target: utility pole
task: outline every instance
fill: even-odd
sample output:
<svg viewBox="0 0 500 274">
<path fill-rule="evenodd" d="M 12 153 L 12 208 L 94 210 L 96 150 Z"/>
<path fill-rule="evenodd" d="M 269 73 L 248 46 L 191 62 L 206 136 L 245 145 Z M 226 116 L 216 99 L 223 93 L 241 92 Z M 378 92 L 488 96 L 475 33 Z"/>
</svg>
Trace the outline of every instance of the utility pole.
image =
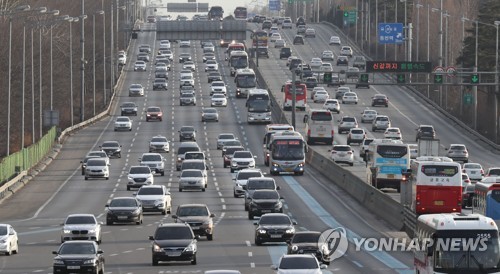
<svg viewBox="0 0 500 274">
<path fill-rule="evenodd" d="M 81 14 L 80 18 L 81 22 L 81 36 L 80 40 L 81 44 L 81 66 L 80 70 L 81 74 L 81 87 L 80 108 L 80 122 L 83 122 L 85 119 L 85 86 L 85 62 L 86 64 L 85 55 L 85 51 L 84 30 L 84 25 L 86 17 L 85 13 L 84 2 L 86 0 L 81 0 Z"/>
</svg>

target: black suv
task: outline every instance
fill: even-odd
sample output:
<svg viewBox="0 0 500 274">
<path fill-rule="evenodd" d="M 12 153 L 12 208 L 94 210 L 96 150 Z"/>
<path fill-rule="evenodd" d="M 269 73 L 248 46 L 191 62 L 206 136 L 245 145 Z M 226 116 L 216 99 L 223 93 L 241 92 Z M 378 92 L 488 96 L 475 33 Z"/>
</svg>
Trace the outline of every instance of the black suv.
<svg viewBox="0 0 500 274">
<path fill-rule="evenodd" d="M 299 17 L 296 22 L 296 27 L 298 27 L 300 25 L 306 25 L 305 19 L 303 17 Z"/>
<path fill-rule="evenodd" d="M 153 240 L 152 247 L 152 265 L 157 266 L 160 261 L 190 261 L 192 265 L 196 265 L 197 241 L 199 237 L 194 234 L 189 224 L 185 223 L 167 223 L 158 226 L 153 236 L 149 236 L 149 240 Z"/>
<path fill-rule="evenodd" d="M 186 140 L 195 141 L 196 141 L 196 130 L 191 126 L 182 126 L 180 130 L 179 131 L 179 137 L 181 142 Z"/>
<path fill-rule="evenodd" d="M 260 216 L 266 213 L 283 213 L 283 209 L 282 198 L 276 190 L 268 189 L 259 189 L 254 191 L 251 197 L 246 198 L 250 200 L 248 207 L 248 219 L 253 220 L 255 216 Z"/>
<path fill-rule="evenodd" d="M 83 241 L 80 240 L 76 241 L 69 241 L 61 244 L 57 251 L 52 251 L 52 254 L 56 255 L 53 261 L 53 273 L 57 274 L 60 273 L 66 273 L 76 271 L 80 273 L 96 273 L 103 274 L 105 261 L 102 250 L 100 250 L 98 245 L 93 241 Z"/>
<path fill-rule="evenodd" d="M 295 230 L 294 226 L 298 224 L 291 220 L 289 216 L 283 213 L 268 213 L 263 215 L 262 215 L 258 222 L 253 223 L 256 225 L 255 234 L 255 244 L 260 245 L 265 242 L 285 242 L 295 235 Z"/>
<path fill-rule="evenodd" d="M 262 27 L 263 31 L 265 29 L 270 29 L 272 26 L 272 21 L 268 20 L 266 20 L 262 23 Z"/>
<path fill-rule="evenodd" d="M 246 192 L 244 193 L 245 199 L 245 211 L 248 211 L 249 205 L 252 200 L 252 196 L 255 191 L 261 189 L 280 190 L 280 187 L 276 185 L 276 183 L 274 179 L 269 177 L 253 177 L 248 179 L 247 184 L 243 186 L 243 190 Z"/>
<path fill-rule="evenodd" d="M 387 107 L 388 107 L 388 97 L 386 95 L 382 94 L 376 94 L 372 97 L 372 101 L 371 106 L 381 105 Z"/>
<path fill-rule="evenodd" d="M 293 45 L 297 45 L 298 44 L 304 45 L 304 40 L 303 36 L 299 35 L 296 35 L 293 40 Z"/>
<path fill-rule="evenodd" d="M 291 56 L 292 52 L 291 48 L 287 47 L 284 47 L 280 49 L 280 59 L 284 59 L 285 57 L 285 59 Z"/>
<path fill-rule="evenodd" d="M 420 139 L 434 139 L 435 137 L 435 131 L 432 125 L 421 125 L 416 129 L 417 133 L 416 136 L 416 141 L 418 141 Z"/>
<path fill-rule="evenodd" d="M 313 254 L 317 258 L 320 263 L 329 264 L 330 261 L 328 249 L 326 245 L 319 246 L 321 232 L 313 231 L 300 231 L 295 234 L 287 243 L 287 254 Z"/>
<path fill-rule="evenodd" d="M 213 219 L 216 215 L 212 213 L 211 214 L 206 204 L 185 204 L 181 205 L 177 208 L 176 214 L 171 217 L 175 219 L 175 223 L 186 223 L 190 225 L 195 235 L 206 236 L 209 241 L 213 241 L 213 234 L 214 230 Z"/>
<path fill-rule="evenodd" d="M 121 148 L 122 146 L 116 141 L 105 141 L 100 147 L 102 151 L 106 152 L 106 153 L 110 158 L 113 157 L 121 158 Z"/>
</svg>

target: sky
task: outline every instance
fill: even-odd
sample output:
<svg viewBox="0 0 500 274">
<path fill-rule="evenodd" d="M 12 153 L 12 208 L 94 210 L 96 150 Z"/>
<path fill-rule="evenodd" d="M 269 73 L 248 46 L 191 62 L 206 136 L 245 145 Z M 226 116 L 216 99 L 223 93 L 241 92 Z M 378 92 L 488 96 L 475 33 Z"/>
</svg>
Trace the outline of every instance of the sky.
<svg viewBox="0 0 500 274">
<path fill-rule="evenodd" d="M 227 16 L 234 13 L 234 9 L 238 6 L 248 7 L 250 12 L 254 6 L 268 6 L 268 0 L 195 0 L 199 3 L 208 3 L 209 7 L 214 6 L 221 6 L 224 10 L 224 16 Z M 170 0 L 148 0 L 152 3 L 158 2 L 162 2 L 165 6 L 167 2 L 184 3 L 188 1 L 184 0 L 174 0 L 176 1 Z M 186 15 L 189 19 L 196 13 L 182 13 L 182 15 Z M 181 13 L 169 13 L 175 17 Z"/>
</svg>

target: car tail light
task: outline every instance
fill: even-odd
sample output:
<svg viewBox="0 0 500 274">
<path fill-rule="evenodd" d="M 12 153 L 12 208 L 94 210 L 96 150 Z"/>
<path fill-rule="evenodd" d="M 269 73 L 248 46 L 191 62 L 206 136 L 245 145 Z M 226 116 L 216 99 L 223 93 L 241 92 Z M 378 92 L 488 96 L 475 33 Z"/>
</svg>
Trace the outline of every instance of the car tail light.
<svg viewBox="0 0 500 274">
<path fill-rule="evenodd" d="M 334 136 L 334 130 L 331 130 L 331 135 Z"/>
<path fill-rule="evenodd" d="M 421 194 L 417 194 L 416 197 L 416 204 L 419 205 L 420 203 L 420 198 L 421 200 L 420 195 Z"/>
<path fill-rule="evenodd" d="M 350 152 L 347 152 L 347 154 L 352 154 L 352 151 L 348 151 Z"/>
<path fill-rule="evenodd" d="M 470 183 L 471 182 L 470 179 L 467 179 L 463 181 L 466 183 Z"/>
<path fill-rule="evenodd" d="M 466 173 L 466 170 L 464 169 L 463 168 L 462 173 Z"/>
<path fill-rule="evenodd" d="M 308 129 L 307 135 L 310 136 L 311 134 L 311 129 Z"/>
</svg>

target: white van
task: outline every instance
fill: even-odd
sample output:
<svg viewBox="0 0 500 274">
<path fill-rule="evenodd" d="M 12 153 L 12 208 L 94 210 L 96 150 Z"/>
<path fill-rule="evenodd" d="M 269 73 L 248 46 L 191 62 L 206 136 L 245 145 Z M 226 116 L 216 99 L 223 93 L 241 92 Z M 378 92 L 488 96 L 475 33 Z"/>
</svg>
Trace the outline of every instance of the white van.
<svg viewBox="0 0 500 274">
<path fill-rule="evenodd" d="M 306 140 L 308 145 L 314 144 L 317 142 L 321 142 L 327 145 L 333 145 L 334 137 L 334 131 L 333 118 L 332 114 L 330 110 L 318 109 L 311 109 L 304 117 L 304 122 L 306 125 L 305 133 L 306 131 Z"/>
</svg>

